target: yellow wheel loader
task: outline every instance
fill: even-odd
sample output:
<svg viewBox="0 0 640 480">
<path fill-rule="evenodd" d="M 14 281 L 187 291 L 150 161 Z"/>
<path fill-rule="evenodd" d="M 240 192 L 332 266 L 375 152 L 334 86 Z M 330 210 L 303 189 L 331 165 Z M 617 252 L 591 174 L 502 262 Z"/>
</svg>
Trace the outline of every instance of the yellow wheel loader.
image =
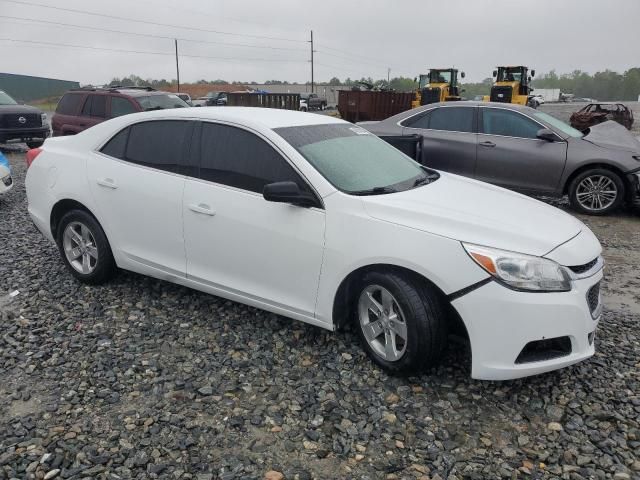
<svg viewBox="0 0 640 480">
<path fill-rule="evenodd" d="M 536 107 L 537 103 L 532 98 L 531 92 L 534 90 L 530 85 L 532 77 L 535 76 L 535 70 L 531 70 L 531 76 L 528 75 L 528 66 L 498 66 L 493 72 L 493 76 L 495 80 L 490 92 L 489 101 L 494 102 L 511 103 Z"/>
<path fill-rule="evenodd" d="M 458 70 L 453 68 L 447 69 L 430 69 L 428 74 L 421 74 L 419 77 L 419 86 L 415 94 L 415 98 L 412 104 L 412 108 L 416 108 L 420 106 L 438 102 L 461 100 L 458 82 Z M 465 72 L 460 72 L 461 79 L 465 77 Z"/>
</svg>

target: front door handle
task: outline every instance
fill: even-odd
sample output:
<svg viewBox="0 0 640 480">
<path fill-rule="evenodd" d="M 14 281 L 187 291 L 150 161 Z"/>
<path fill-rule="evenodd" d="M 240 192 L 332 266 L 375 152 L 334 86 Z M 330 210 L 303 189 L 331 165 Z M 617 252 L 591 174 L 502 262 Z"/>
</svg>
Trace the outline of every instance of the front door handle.
<svg viewBox="0 0 640 480">
<path fill-rule="evenodd" d="M 485 142 L 480 142 L 479 145 L 487 147 L 494 147 L 497 145 L 493 142 L 489 141 L 483 141 Z"/>
<path fill-rule="evenodd" d="M 187 207 L 191 210 L 196 213 L 202 214 L 210 216 L 214 216 L 216 212 L 208 205 L 203 203 L 199 203 L 201 204 L 191 204 Z"/>
<path fill-rule="evenodd" d="M 114 180 L 110 178 L 106 178 L 102 179 L 97 179 L 97 184 L 104 187 L 112 189 L 117 189 L 118 187 Z"/>
</svg>

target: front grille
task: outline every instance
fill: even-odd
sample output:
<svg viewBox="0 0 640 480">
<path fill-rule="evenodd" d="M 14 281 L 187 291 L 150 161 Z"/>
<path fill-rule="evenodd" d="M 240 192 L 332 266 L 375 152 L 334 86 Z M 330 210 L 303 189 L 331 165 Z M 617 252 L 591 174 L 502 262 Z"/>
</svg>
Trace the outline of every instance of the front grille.
<svg viewBox="0 0 640 480">
<path fill-rule="evenodd" d="M 515 363 L 519 364 L 542 361 L 563 357 L 572 353 L 571 339 L 567 336 L 553 338 L 535 341 L 527 343 L 518 356 Z"/>
<path fill-rule="evenodd" d="M 587 294 L 587 302 L 591 313 L 594 314 L 599 305 L 600 301 L 600 282 L 599 282 L 590 288 Z"/>
<path fill-rule="evenodd" d="M 428 88 L 424 88 L 421 93 L 421 105 L 425 105 L 440 102 L 440 88 L 436 87 L 430 87 Z"/>
<path fill-rule="evenodd" d="M 583 265 L 573 266 L 569 266 L 568 268 L 577 274 L 581 274 L 588 271 L 592 268 L 594 267 L 598 260 L 598 258 L 596 258 L 591 261 Z"/>
<path fill-rule="evenodd" d="M 504 86 L 495 86 L 491 88 L 490 101 L 493 102 L 511 103 L 512 95 L 512 88 Z"/>
<path fill-rule="evenodd" d="M 0 119 L 0 124 L 5 128 L 27 128 L 42 127 L 42 119 L 41 115 L 37 113 L 35 114 L 4 114 Z"/>
</svg>

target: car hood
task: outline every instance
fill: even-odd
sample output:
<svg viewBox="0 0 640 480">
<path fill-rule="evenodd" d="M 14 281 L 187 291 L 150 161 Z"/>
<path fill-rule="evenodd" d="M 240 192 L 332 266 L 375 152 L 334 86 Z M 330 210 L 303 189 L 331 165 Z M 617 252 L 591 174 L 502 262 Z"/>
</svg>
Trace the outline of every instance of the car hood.
<svg viewBox="0 0 640 480">
<path fill-rule="evenodd" d="M 36 113 L 34 114 L 42 113 L 40 109 L 31 106 L 25 105 L 0 105 L 0 115 L 5 114 L 31 114 Z"/>
<path fill-rule="evenodd" d="M 441 172 L 438 180 L 430 184 L 406 191 L 390 194 L 361 197 L 367 213 L 374 218 L 457 240 L 532 255 L 542 256 L 579 234 L 586 227 L 579 221 L 567 213 L 536 200 L 492 185 L 451 174 Z"/>
<path fill-rule="evenodd" d="M 600 147 L 621 149 L 626 151 L 630 151 L 635 153 L 640 152 L 640 143 L 636 137 L 628 131 L 625 127 L 614 121 L 611 120 L 589 127 L 588 132 L 582 139 Z"/>
</svg>

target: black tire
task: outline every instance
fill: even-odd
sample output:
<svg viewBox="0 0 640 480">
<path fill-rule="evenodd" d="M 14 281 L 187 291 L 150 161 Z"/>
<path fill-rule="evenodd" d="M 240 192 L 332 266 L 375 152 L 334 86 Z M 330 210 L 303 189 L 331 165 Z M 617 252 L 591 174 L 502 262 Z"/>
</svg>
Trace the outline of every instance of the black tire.
<svg viewBox="0 0 640 480">
<path fill-rule="evenodd" d="M 42 146 L 44 142 L 44 140 L 36 140 L 34 141 L 27 141 L 26 144 L 29 149 L 31 149 L 38 148 Z"/>
<path fill-rule="evenodd" d="M 594 215 L 606 215 L 618 209 L 624 200 L 625 196 L 625 185 L 621 177 L 611 170 L 603 168 L 593 168 L 580 173 L 571 182 L 568 189 L 570 204 L 575 211 L 585 214 Z M 603 204 L 599 209 L 596 201 L 595 208 L 590 208 L 589 201 L 590 197 L 584 195 L 584 181 L 588 179 L 598 179 L 605 178 L 610 180 L 615 187 L 616 195 L 614 199 L 609 203 Z"/>
<path fill-rule="evenodd" d="M 447 333 L 445 313 L 440 299 L 434 288 L 429 285 L 416 281 L 407 275 L 390 271 L 381 273 L 377 272 L 369 272 L 362 278 L 353 300 L 354 323 L 364 349 L 374 362 L 391 373 L 409 373 L 426 369 L 436 364 L 440 359 L 446 345 Z M 404 352 L 401 357 L 393 361 L 389 361 L 376 352 L 365 336 L 360 320 L 359 307 L 359 301 L 362 294 L 371 286 L 380 286 L 389 291 L 403 313 L 406 326 L 407 337 Z"/>
<path fill-rule="evenodd" d="M 91 284 L 100 284 L 105 282 L 111 278 L 115 272 L 116 266 L 110 246 L 106 236 L 102 228 L 95 218 L 85 210 L 72 210 L 63 215 L 58 224 L 56 241 L 63 261 L 68 269 L 75 278 L 84 283 Z M 64 234 L 67 227 L 72 222 L 83 225 L 88 229 L 95 242 L 95 246 L 97 249 L 97 258 L 95 265 L 90 273 L 83 273 L 79 271 L 72 265 L 65 252 L 64 239 Z"/>
</svg>

